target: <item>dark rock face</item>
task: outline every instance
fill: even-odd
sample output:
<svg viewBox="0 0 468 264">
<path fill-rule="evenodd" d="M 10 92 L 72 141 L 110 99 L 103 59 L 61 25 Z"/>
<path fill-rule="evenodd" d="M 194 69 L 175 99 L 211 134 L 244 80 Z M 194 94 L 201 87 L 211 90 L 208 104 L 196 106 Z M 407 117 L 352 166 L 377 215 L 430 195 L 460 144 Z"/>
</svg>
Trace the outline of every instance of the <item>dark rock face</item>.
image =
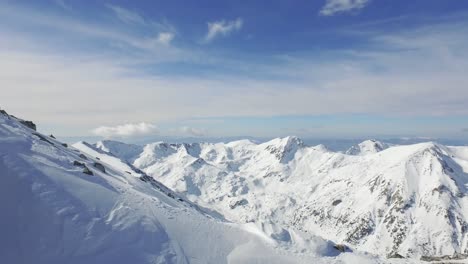
<svg viewBox="0 0 468 264">
<path fill-rule="evenodd" d="M 89 168 L 85 166 L 83 170 L 83 173 L 88 175 L 93 176 L 94 174 Z"/>
<path fill-rule="evenodd" d="M 85 160 L 89 160 L 88 159 L 84 154 L 79 154 L 79 157 Z"/>
<path fill-rule="evenodd" d="M 240 199 L 242 200 L 239 200 L 235 202 L 230 204 L 230 208 L 233 209 L 239 206 L 247 205 L 248 203 L 249 202 L 245 199 Z"/>
<path fill-rule="evenodd" d="M 106 169 L 105 168 L 101 163 L 95 162 L 93 165 L 95 168 L 104 173 L 106 173 Z"/>
<path fill-rule="evenodd" d="M 64 143 L 61 144 L 62 146 L 67 148 L 68 146 L 68 144 Z"/>
<path fill-rule="evenodd" d="M 396 258 L 401 259 L 405 258 L 405 257 L 397 253 L 395 253 L 387 255 L 387 258 Z"/>
<path fill-rule="evenodd" d="M 36 131 L 36 126 L 32 121 L 20 120 L 19 121 L 20 123 L 33 130 Z"/>
<path fill-rule="evenodd" d="M 85 164 L 75 160 L 73 163 L 74 167 L 75 166 L 85 167 Z"/>
<path fill-rule="evenodd" d="M 55 139 L 56 139 L 54 135 L 51 134 L 49 137 Z"/>
<path fill-rule="evenodd" d="M 337 244 L 333 246 L 335 249 L 341 252 L 345 252 L 349 250 L 347 246 L 342 244 Z"/>
<path fill-rule="evenodd" d="M 335 206 L 341 203 L 343 201 L 339 199 L 334 201 L 333 201 L 332 205 Z"/>
<path fill-rule="evenodd" d="M 468 254 L 464 254 L 456 253 L 455 255 L 451 256 L 423 256 L 419 259 L 422 261 L 430 262 L 437 261 L 457 260 L 464 260 L 468 258 Z M 450 263 L 448 262 L 443 262 L 446 263 Z"/>
</svg>

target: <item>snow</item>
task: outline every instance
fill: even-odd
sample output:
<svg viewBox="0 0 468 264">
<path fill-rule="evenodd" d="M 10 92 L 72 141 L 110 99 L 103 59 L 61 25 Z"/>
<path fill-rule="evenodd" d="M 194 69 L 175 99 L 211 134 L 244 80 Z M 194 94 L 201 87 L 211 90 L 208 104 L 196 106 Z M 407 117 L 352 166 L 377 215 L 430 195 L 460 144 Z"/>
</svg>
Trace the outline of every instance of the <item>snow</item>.
<svg viewBox="0 0 468 264">
<path fill-rule="evenodd" d="M 389 146 L 388 144 L 375 140 L 367 140 L 362 142 L 357 145 L 353 146 L 345 152 L 346 154 L 351 155 L 367 155 L 376 153 L 388 148 Z"/>
<path fill-rule="evenodd" d="M 171 146 L 158 143 L 140 149 L 136 146 L 127 146 L 114 142 L 103 142 L 94 146 L 81 141 L 72 147 L 66 147 L 56 140 L 35 132 L 19 123 L 15 118 L 0 113 L 0 211 L 0 263 L 117 263 L 348 263 L 352 258 L 379 263 L 381 258 L 357 252 L 340 254 L 333 247 L 334 243 L 314 235 L 291 227 L 285 227 L 273 221 L 260 224 L 224 220 L 223 215 L 235 219 L 235 214 L 220 214 L 216 212 L 217 206 L 204 208 L 188 201 L 135 168 L 137 164 L 154 174 L 167 171 L 167 175 L 162 177 L 176 187 L 185 185 L 186 194 L 190 193 L 193 201 L 203 201 L 214 198 L 206 194 L 223 197 L 227 203 L 228 197 L 211 188 L 227 183 L 234 195 L 231 200 L 239 196 L 246 195 L 266 184 L 272 183 L 252 182 L 247 174 L 243 181 L 222 173 L 228 167 L 238 172 L 243 170 L 249 157 L 257 152 L 258 146 L 250 142 L 241 142 L 229 145 L 184 144 Z M 292 160 L 302 148 L 296 141 L 287 140 L 277 149 L 288 154 L 281 156 Z M 264 153 L 258 157 L 259 161 L 266 159 L 270 162 L 278 158 L 270 153 Z M 283 206 L 296 203 L 283 195 L 283 202 L 275 205 Z M 95 162 L 105 166 L 105 173 L 94 167 Z M 83 174 L 84 165 L 92 171 L 93 175 Z M 209 155 L 213 158 L 209 162 L 202 158 Z M 239 145 L 245 147 L 240 151 L 233 150 Z M 203 203 L 210 206 L 217 203 L 213 201 Z M 223 180 L 229 176 L 232 185 Z M 134 165 L 122 160 L 116 156 L 121 156 Z M 273 192 L 267 195 L 272 198 L 277 195 Z M 221 212 L 228 212 L 220 205 Z M 116 151 L 112 155 L 105 151 Z M 206 150 L 209 145 L 214 151 Z M 276 200 L 271 199 L 271 207 Z M 178 167 L 182 163 L 187 167 Z M 283 164 L 276 164 L 280 169 Z M 254 205 L 254 200 L 248 201 Z"/>
<path fill-rule="evenodd" d="M 131 158 L 134 165 L 192 202 L 217 212 L 229 221 L 236 223 L 250 223 L 277 244 L 291 249 L 308 252 L 313 246 L 297 242 L 302 239 L 313 241 L 317 235 L 333 242 L 346 244 L 356 252 L 374 253 L 383 257 L 399 255 L 416 260 L 423 256 L 441 256 L 468 253 L 467 193 L 468 181 L 468 147 L 448 147 L 432 142 L 401 146 L 395 146 L 372 140 L 362 142 L 345 153 L 332 152 L 321 146 L 307 147 L 297 137 L 286 137 L 259 144 L 248 141 L 238 141 L 225 144 L 169 144 L 161 142 L 145 146 L 142 152 Z M 301 234 L 301 239 L 296 239 L 294 234 Z"/>
</svg>

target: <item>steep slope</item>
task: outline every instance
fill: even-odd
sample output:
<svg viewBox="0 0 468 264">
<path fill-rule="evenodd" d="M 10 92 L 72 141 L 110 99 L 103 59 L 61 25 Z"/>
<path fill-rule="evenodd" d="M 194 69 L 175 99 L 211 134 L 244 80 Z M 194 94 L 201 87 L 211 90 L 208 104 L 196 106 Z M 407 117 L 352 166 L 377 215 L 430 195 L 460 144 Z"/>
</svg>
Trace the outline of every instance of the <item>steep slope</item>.
<svg viewBox="0 0 468 264">
<path fill-rule="evenodd" d="M 141 153 L 143 149 L 141 146 L 132 144 L 126 144 L 116 141 L 107 140 L 105 141 L 101 141 L 96 144 L 96 148 L 97 148 L 108 153 L 113 153 L 117 156 L 124 160 L 126 160 L 130 162 L 134 162 L 133 157 L 135 157 Z"/>
<path fill-rule="evenodd" d="M 294 216 L 294 224 L 316 232 L 327 238 L 352 244 L 362 250 L 393 256 L 397 255 L 408 256 L 431 256 L 454 255 L 458 253 L 467 253 L 466 243 L 467 233 L 467 205 L 465 184 L 468 180 L 466 173 L 448 155 L 448 149 L 432 143 L 392 148 L 377 155 L 355 162 L 345 158 L 327 173 L 327 177 L 317 185 L 316 190 Z"/>
<path fill-rule="evenodd" d="M 195 144 L 196 152 L 188 153 L 184 144 L 171 146 L 169 151 L 160 152 L 161 143 L 148 145 L 135 160 L 134 165 L 194 202 L 217 211 L 229 220 L 242 223 L 253 223 L 261 228 L 273 224 L 277 230 L 269 235 L 280 241 L 289 241 L 287 230 L 294 228 L 348 245 L 355 249 L 371 252 L 390 257 L 400 256 L 414 258 L 429 256 L 454 256 L 458 254 L 467 254 L 467 220 L 468 148 L 447 147 L 434 143 L 424 143 L 412 145 L 389 147 L 374 141 L 367 141 L 360 145 L 360 151 L 350 155 L 331 152 L 321 146 L 307 148 L 297 138 L 283 138 L 257 145 L 248 141 L 239 141 L 226 144 Z"/>
<path fill-rule="evenodd" d="M 262 230 L 251 224 L 240 225 L 223 221 L 215 214 L 201 208 L 179 196 L 157 181 L 112 155 L 83 142 L 77 145 L 87 153 L 64 145 L 52 138 L 41 134 L 25 126 L 15 118 L 0 112 L 0 211 L 2 215 L 0 219 L 0 263 L 87 263 L 290 263 L 345 263 L 350 259 L 379 261 L 377 259 L 352 253 L 341 254 L 333 248 L 333 244 L 317 237 L 304 235 L 299 231 L 290 231 L 292 243 L 283 245 L 265 235 Z M 275 227 L 265 226 L 265 230 L 276 231 Z"/>
</svg>

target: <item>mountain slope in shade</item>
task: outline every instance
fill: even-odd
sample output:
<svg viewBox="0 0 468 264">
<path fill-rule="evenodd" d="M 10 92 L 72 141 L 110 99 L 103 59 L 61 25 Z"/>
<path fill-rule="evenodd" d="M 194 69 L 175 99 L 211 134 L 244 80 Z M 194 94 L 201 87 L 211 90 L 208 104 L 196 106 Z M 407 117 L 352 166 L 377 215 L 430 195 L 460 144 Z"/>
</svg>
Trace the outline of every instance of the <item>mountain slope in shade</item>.
<svg viewBox="0 0 468 264">
<path fill-rule="evenodd" d="M 380 262 L 377 258 L 353 253 L 339 253 L 330 242 L 295 229 L 283 230 L 272 224 L 260 228 L 253 224 L 236 224 L 225 221 L 216 212 L 204 209 L 186 200 L 131 165 L 110 154 L 83 142 L 76 145 L 87 153 L 64 145 L 52 138 L 41 134 L 21 124 L 19 120 L 5 113 L 0 113 L 0 210 L 0 263 L 77 263 L 235 263 L 358 263 L 362 261 Z M 282 243 L 268 236 L 267 232 L 281 236 L 287 233 L 291 243 Z M 184 149 L 185 156 L 194 153 Z"/>
<path fill-rule="evenodd" d="M 321 146 L 307 147 L 294 138 L 283 138 L 260 144 L 255 144 L 249 141 L 238 141 L 225 144 L 171 144 L 160 143 L 147 145 L 135 159 L 133 164 L 177 192 L 194 202 L 217 211 L 229 220 L 242 223 L 253 223 L 261 227 L 273 223 L 286 230 L 291 227 L 348 245 L 355 249 L 392 257 L 400 256 L 414 258 L 430 256 L 454 256 L 467 253 L 468 207 L 467 201 L 468 167 L 468 147 L 448 147 L 431 142 L 412 145 L 390 147 L 374 141 L 367 141 L 360 144 L 360 150 L 352 155 L 331 152 Z M 269 235 L 281 241 L 291 240 L 286 233 L 276 232 Z"/>
</svg>

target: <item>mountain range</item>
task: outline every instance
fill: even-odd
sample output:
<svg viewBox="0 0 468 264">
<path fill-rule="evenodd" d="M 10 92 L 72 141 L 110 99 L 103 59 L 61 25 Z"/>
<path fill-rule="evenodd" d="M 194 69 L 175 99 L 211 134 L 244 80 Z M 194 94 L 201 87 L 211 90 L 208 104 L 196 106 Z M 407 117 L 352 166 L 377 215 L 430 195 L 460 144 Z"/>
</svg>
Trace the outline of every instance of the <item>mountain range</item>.
<svg viewBox="0 0 468 264">
<path fill-rule="evenodd" d="M 93 144 L 79 142 L 70 146 L 38 132 L 33 122 L 17 118 L 2 111 L 0 115 L 0 171 L 1 175 L 0 198 L 0 262 L 6 263 L 417 263 L 421 260 L 464 259 L 467 253 L 467 217 L 468 147 L 451 147 L 432 142 L 401 146 L 370 140 L 361 143 L 344 152 L 334 152 L 322 145 L 308 146 L 297 137 L 278 138 L 264 143 L 241 140 L 228 143 L 208 143 L 172 144 L 157 142 L 141 146 L 106 140 Z"/>
</svg>

